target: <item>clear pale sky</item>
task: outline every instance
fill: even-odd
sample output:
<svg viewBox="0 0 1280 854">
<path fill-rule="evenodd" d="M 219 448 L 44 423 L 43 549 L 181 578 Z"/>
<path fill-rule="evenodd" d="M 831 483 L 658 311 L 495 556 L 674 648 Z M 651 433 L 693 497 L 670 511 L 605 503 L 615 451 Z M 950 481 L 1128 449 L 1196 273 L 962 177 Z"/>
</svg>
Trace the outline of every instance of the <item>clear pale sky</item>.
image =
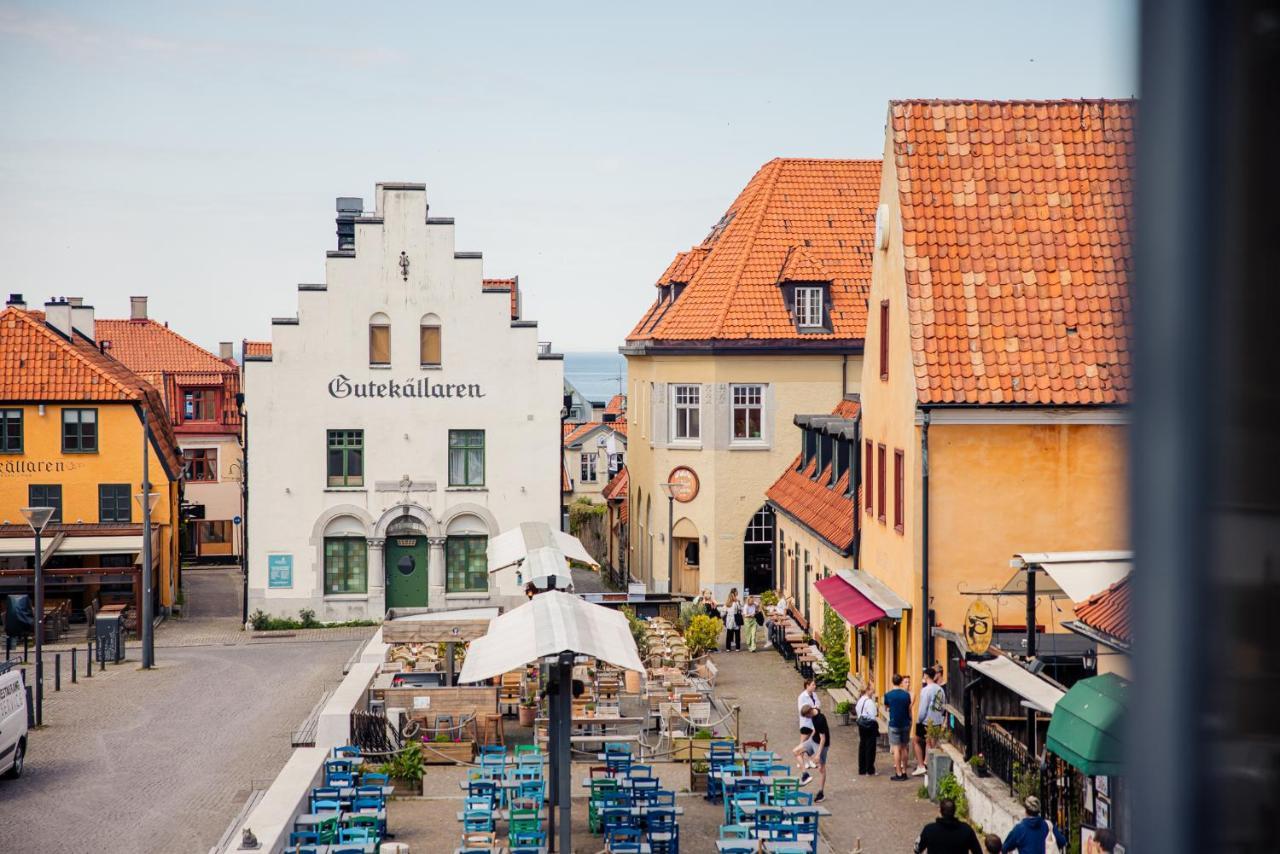
<svg viewBox="0 0 1280 854">
<path fill-rule="evenodd" d="M 323 281 L 324 251 L 334 246 L 334 197 L 349 194 L 371 201 L 377 181 L 425 181 L 433 215 L 457 217 L 458 250 L 483 250 L 486 276 L 520 274 L 526 315 L 559 350 L 613 350 L 653 298 L 653 283 L 675 252 L 699 242 L 759 166 L 774 156 L 880 157 L 887 100 L 906 97 L 1039 98 L 1136 95 L 1135 8 L 1132 2 L 828 3 L 650 3 L 220 2 L 20 3 L 0 2 L 0 245 L 5 292 L 23 292 L 31 304 L 55 295 L 84 296 L 102 316 L 127 317 L 129 294 L 149 294 L 152 315 L 211 349 L 219 341 L 270 337 L 270 317 L 295 313 L 296 282 Z"/>
</svg>

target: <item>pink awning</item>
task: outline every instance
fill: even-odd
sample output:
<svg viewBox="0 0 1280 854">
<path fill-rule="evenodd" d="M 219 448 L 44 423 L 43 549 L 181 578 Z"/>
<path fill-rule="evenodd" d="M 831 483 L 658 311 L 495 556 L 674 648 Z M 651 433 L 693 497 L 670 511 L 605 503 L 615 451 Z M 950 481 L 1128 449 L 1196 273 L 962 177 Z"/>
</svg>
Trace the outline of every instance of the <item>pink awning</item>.
<svg viewBox="0 0 1280 854">
<path fill-rule="evenodd" d="M 885 617 L 886 613 L 866 596 L 838 575 L 834 575 L 815 582 L 814 586 L 817 591 L 846 622 L 856 627 L 865 625 Z"/>
</svg>

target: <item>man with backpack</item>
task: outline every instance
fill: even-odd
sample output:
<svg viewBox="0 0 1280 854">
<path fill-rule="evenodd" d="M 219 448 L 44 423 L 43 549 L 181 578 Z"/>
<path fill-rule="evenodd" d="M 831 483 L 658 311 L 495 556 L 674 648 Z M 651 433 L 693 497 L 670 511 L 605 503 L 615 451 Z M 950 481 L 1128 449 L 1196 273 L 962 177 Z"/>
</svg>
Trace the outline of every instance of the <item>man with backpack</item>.
<svg viewBox="0 0 1280 854">
<path fill-rule="evenodd" d="M 945 722 L 945 706 L 946 700 L 944 688 L 938 683 L 936 670 L 931 666 L 926 668 L 923 673 L 923 684 L 919 696 L 916 720 L 916 751 L 918 764 L 916 769 L 912 772 L 912 776 L 924 776 L 927 772 L 925 764 L 927 748 L 927 735 L 929 725 L 940 726 Z"/>
<path fill-rule="evenodd" d="M 1024 803 L 1026 815 L 1010 832 L 1004 840 L 1003 851 L 1007 854 L 1017 851 L 1021 854 L 1059 854 L 1066 849 L 1067 841 L 1064 834 L 1041 816 L 1041 806 L 1038 798 L 1030 795 Z"/>
</svg>

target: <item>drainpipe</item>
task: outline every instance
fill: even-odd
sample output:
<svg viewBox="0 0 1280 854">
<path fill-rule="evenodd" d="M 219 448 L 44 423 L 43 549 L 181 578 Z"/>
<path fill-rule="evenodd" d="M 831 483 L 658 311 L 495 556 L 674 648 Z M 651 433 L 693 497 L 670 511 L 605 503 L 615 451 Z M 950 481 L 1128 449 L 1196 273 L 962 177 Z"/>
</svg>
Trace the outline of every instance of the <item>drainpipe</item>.
<svg viewBox="0 0 1280 854">
<path fill-rule="evenodd" d="M 248 623 L 248 604 L 249 582 L 248 549 L 248 506 L 249 500 L 247 467 L 249 448 L 248 425 L 248 413 L 242 410 L 240 414 L 242 419 L 242 436 L 241 483 L 242 505 L 241 533 L 242 605 L 242 627 Z M 238 401 L 239 405 L 243 406 L 242 401 Z"/>
<path fill-rule="evenodd" d="M 929 462 L 928 435 L 930 423 L 930 409 L 922 408 L 921 450 L 922 454 L 922 566 L 921 576 L 922 604 L 921 616 L 923 645 L 922 650 L 922 664 L 926 667 L 932 664 L 932 651 L 930 618 L 929 555 Z"/>
<path fill-rule="evenodd" d="M 857 435 L 852 451 L 853 461 L 852 482 L 853 486 L 852 498 L 853 526 L 852 561 L 854 569 L 860 569 L 861 509 L 858 499 L 858 486 L 862 484 L 862 473 L 861 469 L 863 436 L 861 419 L 859 417 Z"/>
</svg>

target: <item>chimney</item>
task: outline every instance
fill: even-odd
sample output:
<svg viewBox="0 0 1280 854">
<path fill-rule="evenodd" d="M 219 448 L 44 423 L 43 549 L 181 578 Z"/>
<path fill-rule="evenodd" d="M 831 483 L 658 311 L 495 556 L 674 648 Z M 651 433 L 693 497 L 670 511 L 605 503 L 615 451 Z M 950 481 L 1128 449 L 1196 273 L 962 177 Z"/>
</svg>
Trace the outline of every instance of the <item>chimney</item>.
<svg viewBox="0 0 1280 854">
<path fill-rule="evenodd" d="M 147 319 L 147 296 L 130 296 L 131 308 L 130 320 L 142 321 Z"/>
<path fill-rule="evenodd" d="M 44 305 L 46 324 L 68 339 L 72 338 L 72 305 L 64 299 L 52 299 Z"/>
<path fill-rule="evenodd" d="M 335 205 L 337 215 L 336 219 L 337 233 L 337 250 L 355 251 L 355 224 L 354 220 L 362 214 L 363 204 L 362 198 L 354 197 L 337 197 Z"/>
<path fill-rule="evenodd" d="M 13 307 L 24 310 L 27 308 L 22 294 L 18 293 L 11 293 L 6 304 Z"/>
<path fill-rule="evenodd" d="M 96 343 L 95 328 L 94 307 L 83 305 L 83 298 L 68 298 L 71 305 L 71 319 L 74 330 L 80 333 L 89 340 Z"/>
<path fill-rule="evenodd" d="M 233 342 L 220 342 L 220 358 L 225 361 L 232 360 L 234 359 L 234 355 Z"/>
</svg>

